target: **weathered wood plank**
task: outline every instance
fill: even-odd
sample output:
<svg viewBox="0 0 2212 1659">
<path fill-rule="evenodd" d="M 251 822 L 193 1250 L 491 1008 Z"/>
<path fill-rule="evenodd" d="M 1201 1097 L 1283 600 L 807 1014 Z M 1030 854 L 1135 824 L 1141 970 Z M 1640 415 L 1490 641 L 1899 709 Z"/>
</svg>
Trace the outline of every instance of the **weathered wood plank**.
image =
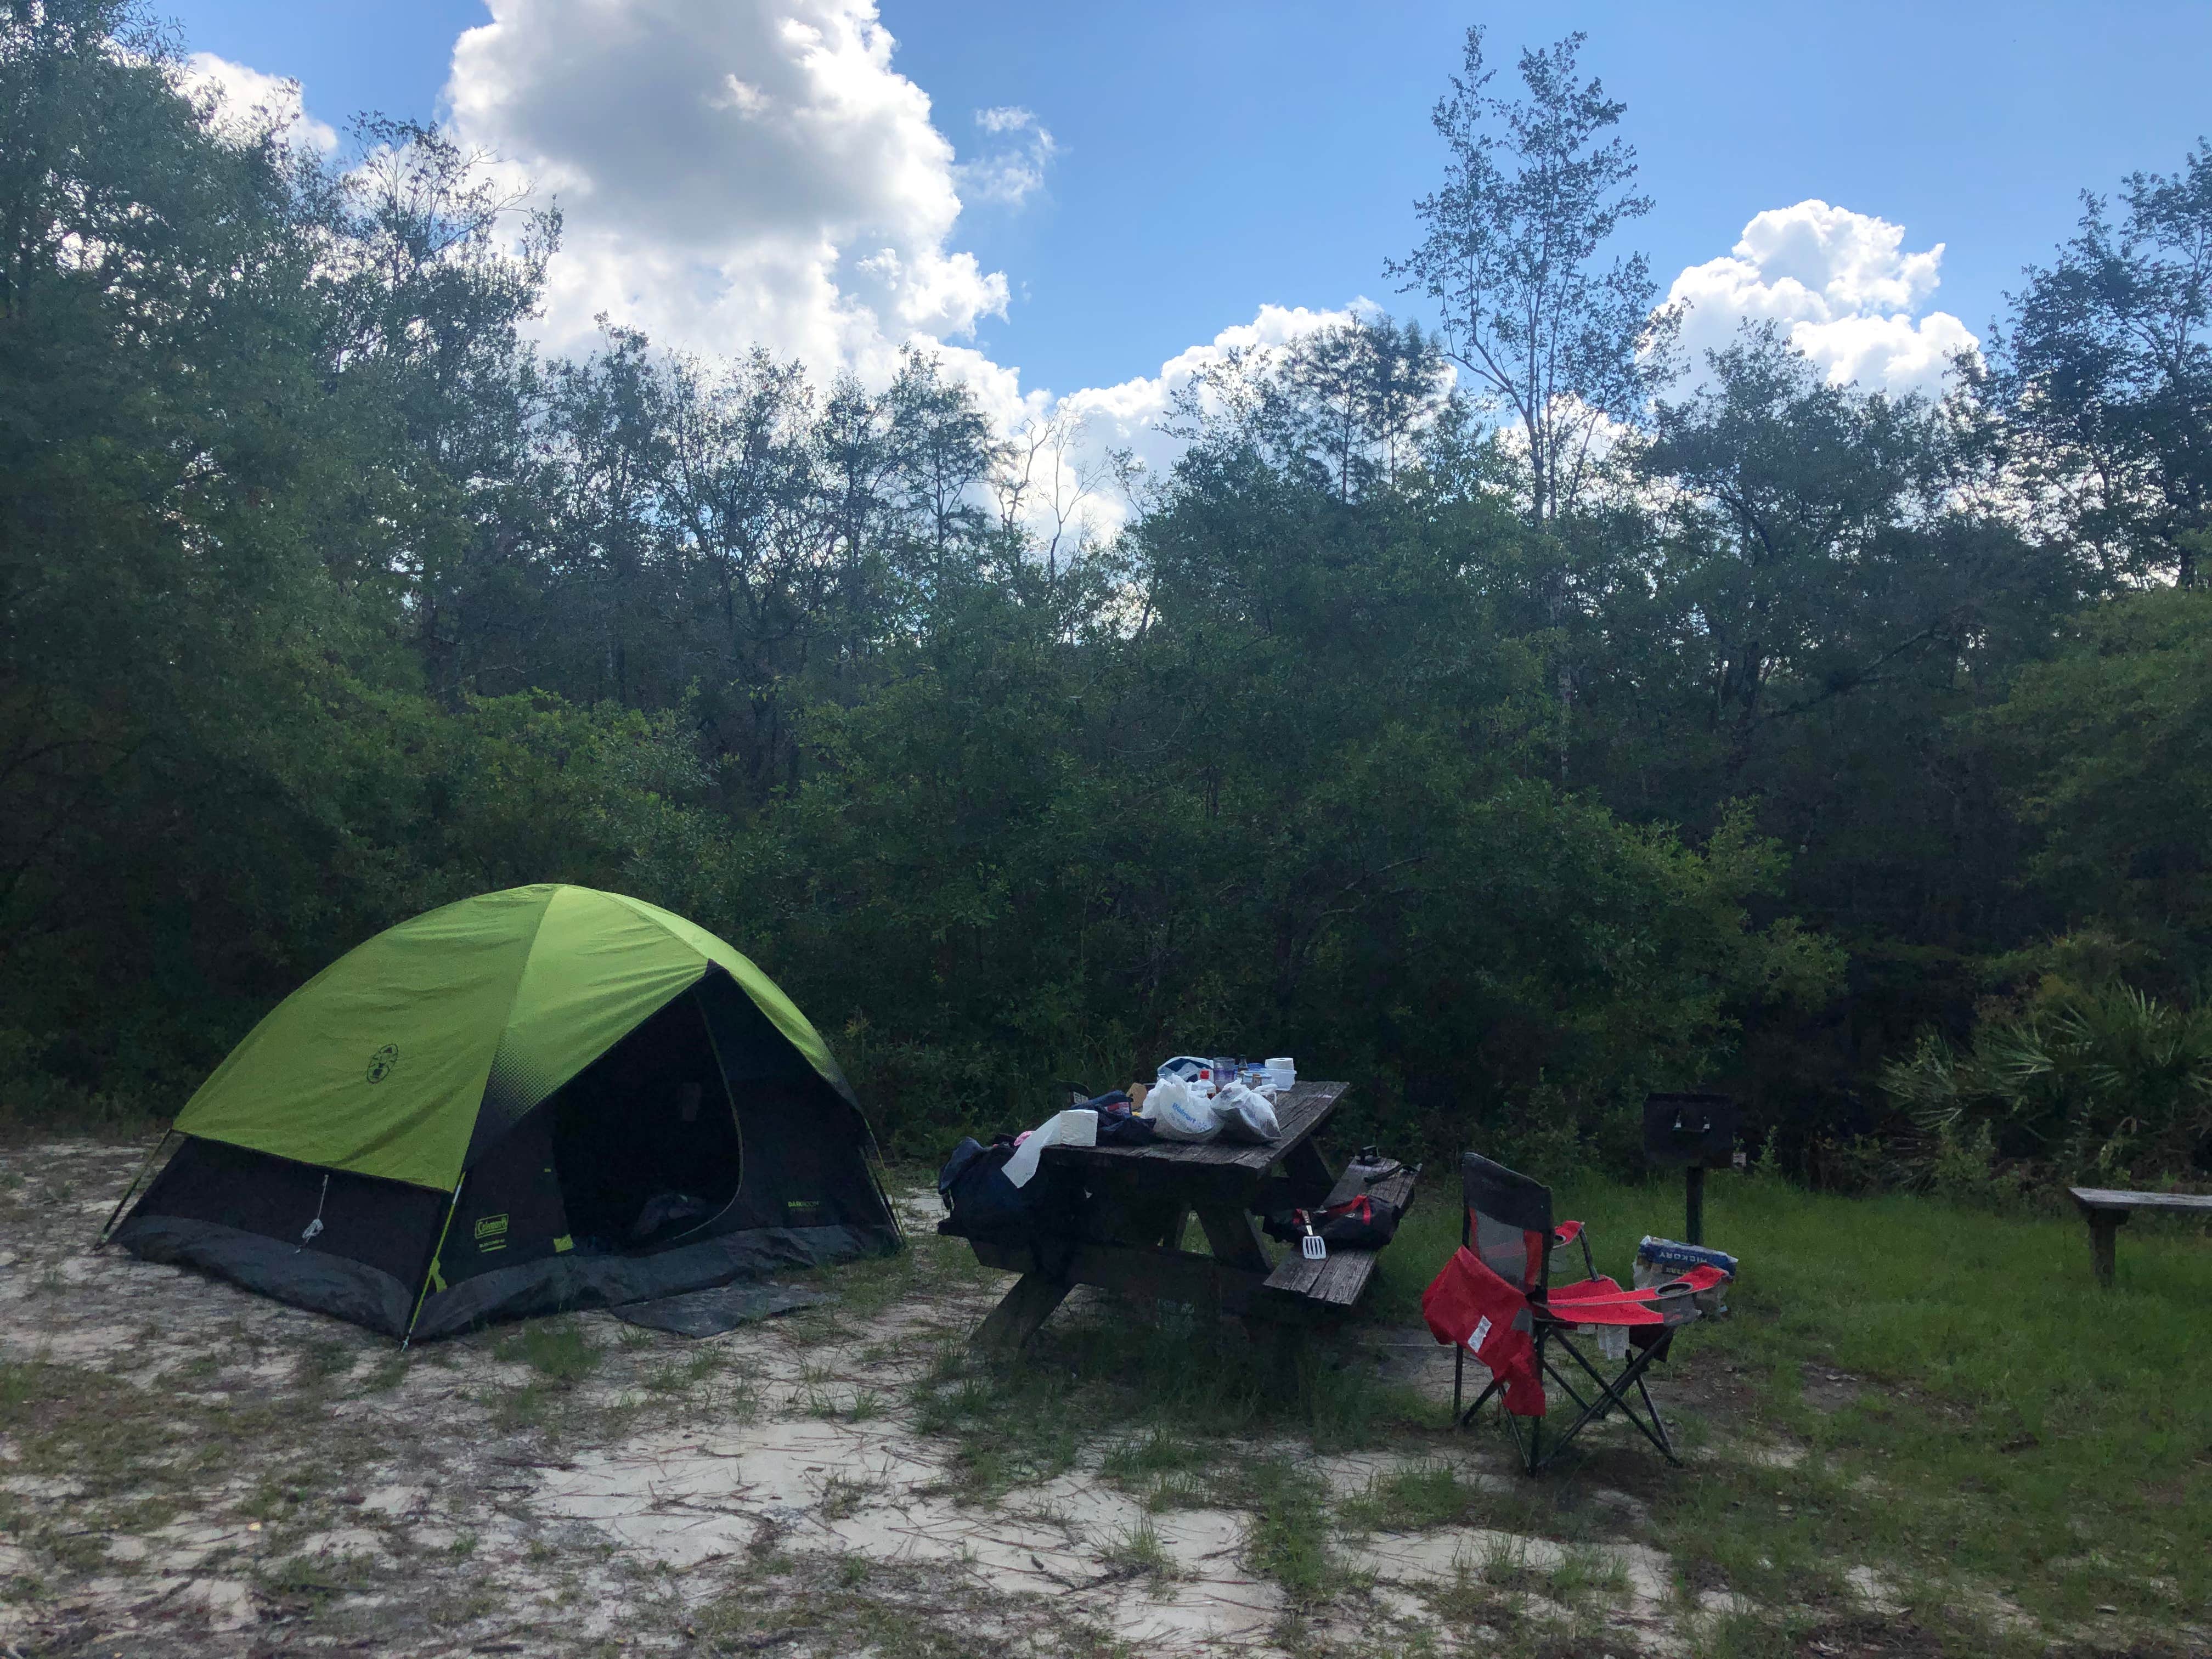
<svg viewBox="0 0 2212 1659">
<path fill-rule="evenodd" d="M 1007 1355 L 1018 1351 L 1041 1326 L 1069 1292 L 1070 1285 L 1030 1272 L 1018 1279 L 979 1328 L 971 1341 L 976 1348 Z"/>
<path fill-rule="evenodd" d="M 1370 1197 L 1397 1206 L 1402 1212 L 1411 1208 L 1418 1181 L 1415 1171 L 1405 1168 L 1367 1188 Z"/>
<path fill-rule="evenodd" d="M 1044 1158 L 1099 1166 L 1182 1167 L 1241 1171 L 1262 1176 L 1277 1160 L 1287 1158 L 1323 1126 L 1349 1085 L 1340 1080 L 1296 1084 L 1278 1105 L 1279 1133 L 1274 1140 L 1259 1146 L 1218 1139 L 1206 1143 L 1155 1142 L 1145 1146 L 1055 1146 L 1046 1149 Z"/>
<path fill-rule="evenodd" d="M 2084 1210 L 2127 1212 L 2143 1210 L 2160 1210 L 2212 1212 L 2212 1194 L 2154 1193 L 2069 1188 L 2069 1193 Z"/>
<path fill-rule="evenodd" d="M 1333 1248 L 1326 1258 L 1316 1262 L 1297 1253 L 1285 1257 L 1268 1277 L 1254 1303 L 1254 1313 L 1282 1317 L 1310 1317 L 1349 1310 L 1366 1291 L 1379 1261 L 1380 1251 Z M 1409 1210 L 1416 1188 L 1415 1171 L 1405 1169 L 1367 1188 L 1369 1195 Z"/>
<path fill-rule="evenodd" d="M 2118 1229 L 2134 1212 L 2145 1211 L 2212 1214 L 2212 1195 L 2069 1188 L 2087 1224 L 2090 1235 L 2093 1273 L 2097 1284 L 2109 1289 L 2115 1280 Z"/>
<path fill-rule="evenodd" d="M 1196 1206 L 1196 1212 L 1214 1257 L 1230 1266 L 1265 1277 L 1273 1266 L 1250 1215 L 1243 1207 L 1214 1204 Z"/>
<path fill-rule="evenodd" d="M 1271 1293 L 1279 1292 L 1304 1296 L 1320 1278 L 1325 1260 L 1311 1260 L 1294 1252 L 1278 1264 L 1267 1279 L 1265 1288 Z"/>
</svg>

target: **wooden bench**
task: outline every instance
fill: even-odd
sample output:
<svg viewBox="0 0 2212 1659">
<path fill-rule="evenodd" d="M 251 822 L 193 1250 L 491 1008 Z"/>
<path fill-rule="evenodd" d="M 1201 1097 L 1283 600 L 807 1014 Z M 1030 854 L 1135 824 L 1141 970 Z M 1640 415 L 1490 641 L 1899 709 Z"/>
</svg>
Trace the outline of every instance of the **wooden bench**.
<svg viewBox="0 0 2212 1659">
<path fill-rule="evenodd" d="M 1282 1261 L 1254 1294 L 1251 1311 L 1260 1316 L 1307 1322 L 1324 1322 L 1347 1314 L 1364 1296 L 1378 1264 L 1380 1250 L 1331 1247 L 1326 1259 L 1313 1261 L 1295 1252 Z M 1415 1192 L 1415 1170 L 1401 1170 L 1368 1188 L 1369 1197 L 1396 1206 L 1402 1212 L 1410 1209 Z"/>
<path fill-rule="evenodd" d="M 2094 1278 L 2100 1285 L 2110 1288 L 2114 1279 L 2117 1229 L 2138 1210 L 2190 1212 L 2212 1217 L 2212 1195 L 2149 1193 L 2075 1188 L 2069 1190 L 2082 1212 L 2090 1231 Z"/>
</svg>

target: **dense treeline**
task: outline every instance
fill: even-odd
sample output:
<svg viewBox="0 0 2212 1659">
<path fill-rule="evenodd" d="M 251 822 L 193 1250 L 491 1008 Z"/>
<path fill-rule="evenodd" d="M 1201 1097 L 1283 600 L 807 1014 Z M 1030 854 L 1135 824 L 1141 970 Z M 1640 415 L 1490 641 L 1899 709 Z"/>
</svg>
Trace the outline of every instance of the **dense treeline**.
<svg viewBox="0 0 2212 1659">
<path fill-rule="evenodd" d="M 560 228 L 432 131 L 368 120 L 342 170 L 190 100 L 165 46 L 110 0 L 0 7 L 0 1117 L 163 1114 L 276 998 L 362 936 L 422 908 L 488 887 L 556 878 L 629 890 L 693 915 L 759 957 L 833 1035 L 895 1146 L 929 1152 L 952 1122 L 1034 1118 L 1054 1079 L 1121 1081 L 1142 1059 L 1193 1046 L 1279 1052 L 1360 1079 L 1370 1120 L 1428 1144 L 1617 1153 L 1640 1090 L 1705 1080 L 1745 1092 L 1781 1158 L 1831 1179 L 1994 1158 L 2201 1176 L 2212 1140 L 2212 1028 L 2192 1009 L 2212 953 L 2212 599 L 2197 585 L 2212 527 L 2212 150 L 2128 183 L 2118 224 L 2100 203 L 1944 404 L 1839 388 L 1770 332 L 1668 380 L 1670 325 L 1639 259 L 1600 268 L 1601 247 L 1643 210 L 1614 106 L 1576 76 L 1574 41 L 1522 59 L 1523 105 L 1491 93 L 1478 37 L 1437 121 L 1454 159 L 1401 276 L 1441 313 L 1439 331 L 1375 319 L 1220 367 L 1183 398 L 1187 453 L 1110 541 L 1077 527 L 1065 428 L 1005 437 L 927 355 L 873 387 L 761 354 L 702 363 L 615 328 L 586 361 L 545 360 L 526 331 Z"/>
</svg>

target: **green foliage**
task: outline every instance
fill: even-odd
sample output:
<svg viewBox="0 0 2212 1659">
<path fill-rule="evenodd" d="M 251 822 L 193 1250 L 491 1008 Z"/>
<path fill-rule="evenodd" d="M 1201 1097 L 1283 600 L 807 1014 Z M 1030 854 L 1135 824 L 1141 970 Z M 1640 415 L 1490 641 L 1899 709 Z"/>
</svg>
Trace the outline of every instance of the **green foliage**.
<svg viewBox="0 0 2212 1659">
<path fill-rule="evenodd" d="M 2034 1160 L 2061 1176 L 2124 1187 L 2146 1179 L 2202 1177 L 2212 1170 L 2212 1006 L 2166 1004 L 2118 981 L 2084 988 L 2049 978 L 2022 1006 L 1993 1008 L 1978 1022 L 1968 1048 L 1957 1051 L 1938 1034 L 1926 1036 L 1911 1057 L 1885 1068 L 1883 1085 L 1925 1130 L 1942 1137 L 1936 1167 L 1938 1180 L 1956 1188 L 1978 1160 L 1984 1170 L 1994 1152 Z"/>
<path fill-rule="evenodd" d="M 2006 701 L 1986 712 L 1979 726 L 2026 822 L 2034 833 L 2027 873 L 2063 905 L 2069 923 L 2099 920 L 2124 941 L 2140 941 L 2170 983 L 2212 969 L 2212 593 L 2167 589 L 2117 599 L 2077 618 L 2060 653 L 2023 672 Z"/>
<path fill-rule="evenodd" d="M 2204 252 L 2212 234 L 2212 143 L 2201 138 L 2174 176 L 2135 172 L 2124 183 L 2124 216 L 2114 226 L 2103 198 L 2085 191 L 2079 233 L 2049 268 L 2032 268 L 2010 329 L 1993 341 L 1992 388 L 2008 417 L 2010 444 L 2038 507 L 2117 576 L 2136 581 L 2170 573 L 2185 589 L 2204 580 L 2204 556 L 2212 550 L 2212 272 Z"/>
<path fill-rule="evenodd" d="M 1880 1060 L 1932 1025 L 1955 1034 L 2039 937 L 2109 933 L 2133 980 L 2167 1001 L 2212 967 L 2207 883 L 2212 635 L 2198 594 L 2110 589 L 2187 562 L 2203 296 L 2173 255 L 2201 218 L 2202 167 L 2130 181 L 2125 225 L 2092 223 L 2028 297 L 1995 368 L 1939 406 L 1835 386 L 1773 334 L 1747 334 L 1680 404 L 1652 405 L 1668 353 L 1644 263 L 1604 245 L 1644 214 L 1618 102 L 1578 73 L 1579 36 L 1520 58 L 1523 97 L 1494 96 L 1479 32 L 1436 119 L 1450 159 L 1402 278 L 1439 306 L 1441 330 L 1369 316 L 1209 369 L 1176 409 L 1188 451 L 1164 477 L 1082 466 L 1066 419 L 1001 434 L 944 364 L 917 351 L 872 386 L 769 356 L 699 362 L 617 327 L 579 359 L 542 362 L 524 338 L 561 227 L 435 129 L 375 118 L 331 161 L 212 122 L 161 36 L 109 0 L 0 7 L 0 1126 L 167 1113 L 274 1000 L 376 928 L 472 890 L 547 878 L 623 888 L 700 918 L 760 958 L 837 1039 L 891 1148 L 933 1157 L 954 1131 L 1036 1121 L 1066 1081 L 1110 1087 L 1174 1050 L 1284 1051 L 1361 1082 L 1344 1128 L 1445 1152 L 1477 1137 L 1546 1170 L 1634 1158 L 1632 1103 L 1646 1087 L 1710 1081 L 1749 1097 L 1771 1161 L 1867 1177 L 1896 1159 L 1867 1087 Z M 2105 455 L 2120 444 L 2100 519 L 2027 511 Z M 2175 1169 L 2171 1138 L 2115 1127 L 2112 1157 Z M 1135 513 L 1110 540 L 1085 526 L 1085 501 L 1118 484 Z M 2126 409 L 2126 432 L 2083 427 L 2083 387 Z M 2172 361 L 2144 357 L 2130 327 L 2172 320 Z"/>
</svg>

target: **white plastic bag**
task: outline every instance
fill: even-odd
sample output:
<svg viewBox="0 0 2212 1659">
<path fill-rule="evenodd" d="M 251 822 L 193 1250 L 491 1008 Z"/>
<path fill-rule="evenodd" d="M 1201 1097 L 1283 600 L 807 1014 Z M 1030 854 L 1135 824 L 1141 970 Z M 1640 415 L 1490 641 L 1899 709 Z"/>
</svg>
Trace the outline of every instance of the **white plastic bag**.
<svg viewBox="0 0 2212 1659">
<path fill-rule="evenodd" d="M 1208 1103 L 1224 1135 L 1228 1139 L 1257 1144 L 1273 1140 L 1280 1130 L 1274 1107 L 1259 1092 L 1240 1083 L 1229 1085 Z"/>
<path fill-rule="evenodd" d="M 1163 1078 L 1146 1092 L 1142 1115 L 1153 1121 L 1157 1135 L 1163 1139 L 1190 1142 L 1211 1141 L 1221 1129 L 1209 1103 L 1181 1078 Z"/>
<path fill-rule="evenodd" d="M 1073 1109 L 1059 1113 L 1024 1138 L 1003 1169 L 1008 1182 L 1018 1189 L 1025 1186 L 1036 1172 L 1042 1151 L 1052 1146 L 1096 1146 L 1097 1115 L 1094 1109 Z"/>
</svg>

